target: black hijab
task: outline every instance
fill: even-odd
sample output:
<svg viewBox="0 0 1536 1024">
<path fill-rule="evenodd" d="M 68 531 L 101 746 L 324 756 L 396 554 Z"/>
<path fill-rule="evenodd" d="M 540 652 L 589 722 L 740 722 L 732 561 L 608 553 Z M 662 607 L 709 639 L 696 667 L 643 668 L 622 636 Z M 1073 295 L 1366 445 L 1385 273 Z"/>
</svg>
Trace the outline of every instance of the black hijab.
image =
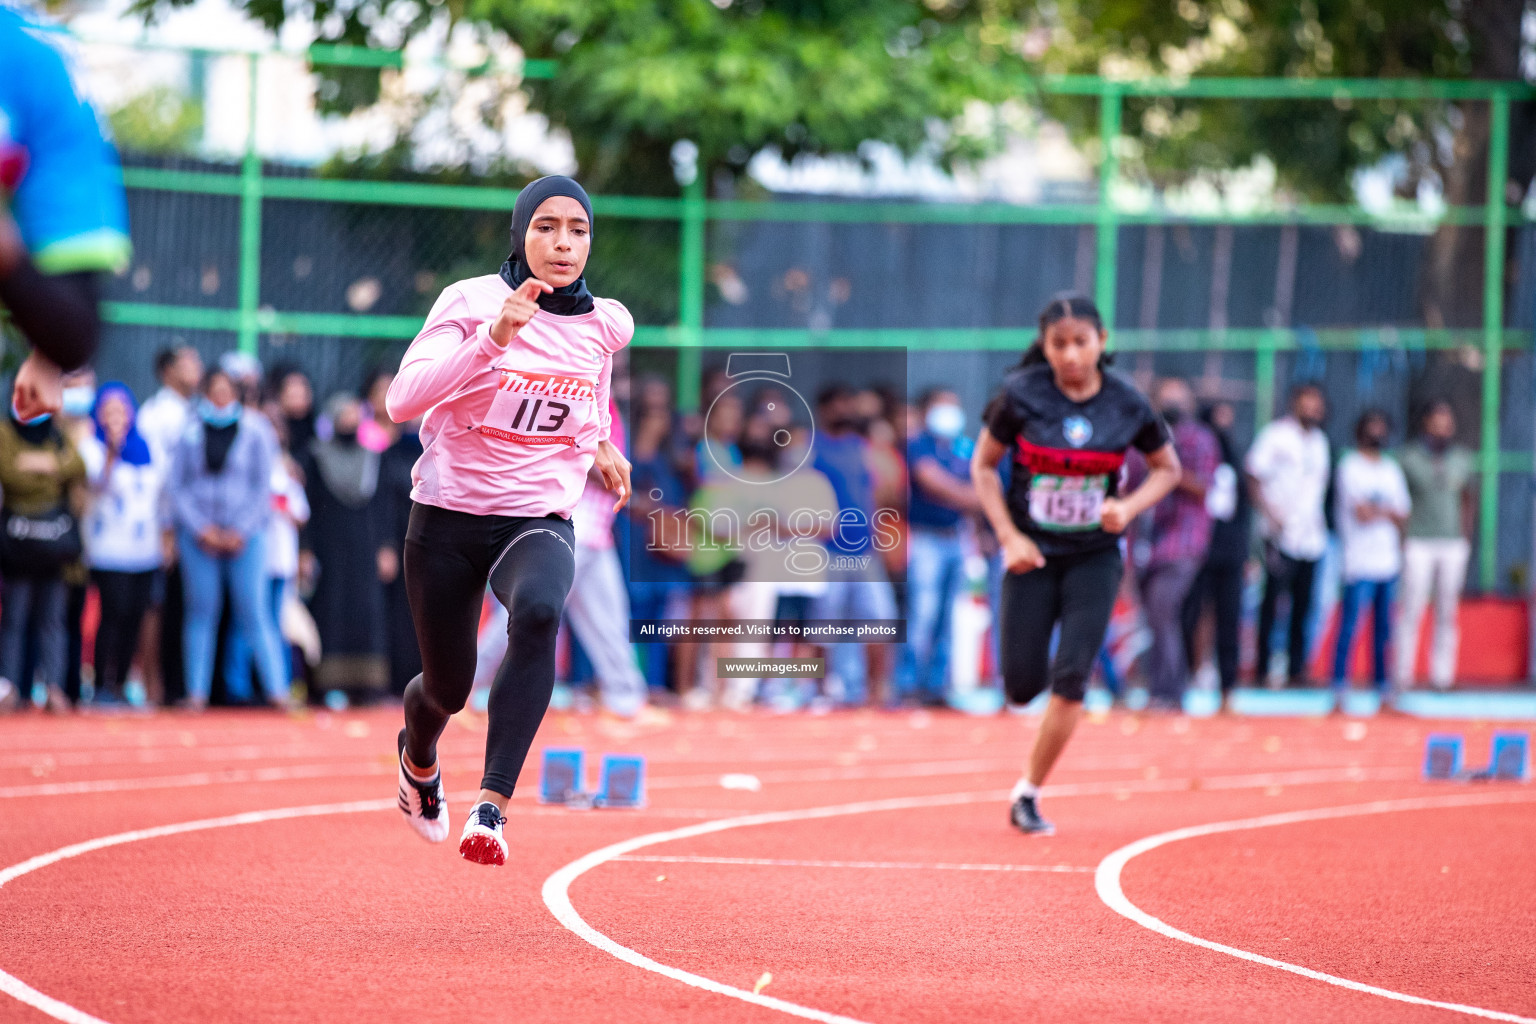
<svg viewBox="0 0 1536 1024">
<path fill-rule="evenodd" d="M 213 475 L 222 474 L 229 454 L 234 444 L 240 428 L 240 423 L 238 419 L 234 422 L 222 425 L 215 425 L 203 422 L 205 464 L 209 473 Z"/>
<path fill-rule="evenodd" d="M 541 204 L 550 198 L 560 196 L 572 198 L 579 202 L 585 211 L 590 225 L 593 217 L 590 200 L 581 185 L 567 176 L 551 175 L 532 181 L 519 194 L 514 206 L 511 231 L 512 251 L 500 271 L 500 276 L 512 288 L 516 288 L 533 275 L 528 271 L 525 247 L 525 237 L 535 213 Z M 550 293 L 541 293 L 536 300 L 540 308 L 554 315 L 579 315 L 593 310 L 594 302 L 583 277 Z"/>
</svg>

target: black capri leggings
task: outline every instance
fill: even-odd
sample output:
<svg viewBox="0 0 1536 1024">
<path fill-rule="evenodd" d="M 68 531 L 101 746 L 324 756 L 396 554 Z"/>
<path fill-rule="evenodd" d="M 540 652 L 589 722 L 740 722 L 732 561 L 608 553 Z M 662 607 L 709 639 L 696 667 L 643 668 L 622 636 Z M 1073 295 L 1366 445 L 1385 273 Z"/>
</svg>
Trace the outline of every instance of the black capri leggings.
<svg viewBox="0 0 1536 1024">
<path fill-rule="evenodd" d="M 1048 558 L 1045 566 L 1023 574 L 1004 573 L 999 611 L 1002 625 L 1001 664 L 1007 695 L 1011 703 L 1027 704 L 1049 685 L 1054 694 L 1070 701 L 1083 701 L 1087 680 L 1103 643 L 1124 569 L 1119 549 L 1115 546 L 1081 554 Z M 1060 620 L 1061 633 L 1054 661 L 1049 657 L 1052 627 Z"/>
<path fill-rule="evenodd" d="M 477 637 L 486 582 L 508 611 L 509 648 L 492 684 L 488 708 L 489 726 L 482 788 L 510 796 L 551 697 L 554 682 L 556 633 L 574 573 L 574 538 L 571 520 L 558 516 L 520 517 L 469 514 L 417 503 L 412 505 L 405 544 L 404 571 L 406 588 L 424 669 L 407 685 L 404 696 L 408 755 L 414 765 L 436 764 L 436 742 L 451 715 L 461 710 L 468 698 L 476 669 Z"/>
</svg>

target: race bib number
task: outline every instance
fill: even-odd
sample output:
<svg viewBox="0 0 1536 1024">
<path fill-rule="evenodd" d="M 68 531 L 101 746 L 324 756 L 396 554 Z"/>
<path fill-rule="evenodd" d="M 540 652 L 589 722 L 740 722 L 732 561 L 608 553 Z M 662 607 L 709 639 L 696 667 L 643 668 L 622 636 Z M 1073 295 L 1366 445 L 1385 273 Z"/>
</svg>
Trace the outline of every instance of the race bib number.
<svg viewBox="0 0 1536 1024">
<path fill-rule="evenodd" d="M 578 432 L 590 420 L 595 404 L 595 384 L 582 378 L 503 369 L 504 378 L 483 421 L 476 429 L 484 435 L 511 443 L 535 445 L 576 445 Z"/>
<path fill-rule="evenodd" d="M 1100 527 L 1102 506 L 1107 493 L 1108 477 L 1103 475 L 1065 477 L 1040 474 L 1030 480 L 1029 501 L 1030 515 L 1036 525 L 1043 529 L 1058 531 L 1084 531 Z"/>
</svg>

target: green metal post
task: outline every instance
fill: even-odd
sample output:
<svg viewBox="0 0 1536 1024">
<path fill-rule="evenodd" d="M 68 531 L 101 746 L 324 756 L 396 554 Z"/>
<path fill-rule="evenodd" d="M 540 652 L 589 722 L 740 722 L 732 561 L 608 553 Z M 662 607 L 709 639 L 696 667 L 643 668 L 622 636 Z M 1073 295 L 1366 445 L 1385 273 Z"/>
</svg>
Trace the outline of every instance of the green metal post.
<svg viewBox="0 0 1536 1024">
<path fill-rule="evenodd" d="M 239 315 L 238 346 L 240 351 L 254 356 L 258 350 L 257 310 L 260 290 L 262 168 L 257 149 L 257 100 L 259 56 L 252 53 L 248 58 L 249 81 L 248 126 L 246 145 L 241 174 L 240 247 L 238 306 Z"/>
<path fill-rule="evenodd" d="M 1500 434 L 1499 425 L 1503 339 L 1506 212 L 1505 190 L 1508 173 L 1510 106 L 1508 93 L 1499 92 L 1491 99 L 1487 187 L 1485 204 L 1484 353 L 1480 465 L 1481 479 L 1479 537 L 1479 578 L 1483 591 L 1493 590 L 1497 582 L 1497 559 Z"/>
<path fill-rule="evenodd" d="M 1122 109 L 1122 94 L 1114 84 L 1106 82 L 1100 94 L 1100 140 L 1102 151 L 1099 180 L 1096 238 L 1095 300 L 1107 329 L 1113 332 L 1115 325 L 1115 304 L 1117 273 L 1118 220 L 1112 192 L 1118 173 L 1116 142 L 1120 134 Z"/>
<path fill-rule="evenodd" d="M 683 196 L 679 276 L 679 339 L 680 343 L 676 399 L 680 409 L 688 413 L 697 410 L 701 377 L 701 350 L 704 319 L 706 198 L 703 171 L 701 167 L 692 181 L 685 186 Z"/>
<path fill-rule="evenodd" d="M 1256 431 L 1269 423 L 1273 416 L 1275 404 L 1276 364 L 1276 340 L 1272 334 L 1266 334 L 1258 340 L 1255 352 L 1255 427 Z"/>
</svg>

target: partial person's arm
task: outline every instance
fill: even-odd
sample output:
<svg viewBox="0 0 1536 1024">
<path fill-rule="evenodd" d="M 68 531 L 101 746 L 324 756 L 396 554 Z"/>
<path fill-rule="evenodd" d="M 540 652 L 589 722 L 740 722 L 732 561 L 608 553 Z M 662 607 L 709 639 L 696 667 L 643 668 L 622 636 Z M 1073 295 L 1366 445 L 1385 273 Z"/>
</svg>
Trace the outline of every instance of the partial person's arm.
<svg viewBox="0 0 1536 1024">
<path fill-rule="evenodd" d="M 272 498 L 271 477 L 276 448 L 275 436 L 267 431 L 257 429 L 248 420 L 239 427 L 241 432 L 249 431 L 254 435 L 252 439 L 252 461 L 246 481 L 249 491 L 249 499 L 243 503 L 231 530 L 247 541 L 261 533 L 266 527 L 272 513 Z"/>
<path fill-rule="evenodd" d="M 311 515 L 311 510 L 306 489 L 298 482 L 291 471 L 286 476 L 287 481 L 285 493 L 287 498 L 288 514 L 296 528 L 301 528 L 307 524 Z"/>
<path fill-rule="evenodd" d="M 65 373 L 88 363 L 96 352 L 100 335 L 99 292 L 96 273 L 87 271 L 54 275 L 42 274 L 24 251 L 7 266 L 0 256 L 0 302 L 9 312 L 15 326 L 41 356 Z"/>
<path fill-rule="evenodd" d="M 115 462 L 114 453 L 107 446 L 93 440 L 82 444 L 77 448 L 85 465 L 86 481 L 92 490 L 98 492 L 105 490 L 111 475 L 109 471 Z"/>
<path fill-rule="evenodd" d="M 1476 488 L 1469 484 L 1462 492 L 1460 505 L 1461 519 L 1461 531 L 1464 538 L 1470 539 L 1475 535 L 1478 526 L 1479 495 Z"/>
<path fill-rule="evenodd" d="M 71 486 L 82 485 L 86 482 L 87 469 L 76 445 L 66 439 L 64 453 L 60 461 L 59 475 L 62 484 L 67 487 Z"/>
<path fill-rule="evenodd" d="M 1266 501 L 1264 483 L 1270 471 L 1270 450 L 1273 443 L 1269 427 L 1264 429 L 1257 437 L 1244 462 L 1244 482 L 1248 489 L 1253 507 L 1266 522 L 1277 530 L 1282 521 Z"/>
<path fill-rule="evenodd" d="M 1144 454 L 1149 469 L 1147 477 L 1135 490 L 1121 498 L 1109 498 L 1104 501 L 1101 512 L 1101 525 L 1106 532 L 1119 534 L 1141 514 L 1168 495 L 1177 486 L 1183 471 L 1171 440 L 1157 450 Z"/>
<path fill-rule="evenodd" d="M 486 368 L 504 349 L 490 338 L 491 322 L 475 320 L 468 302 L 458 286 L 451 286 L 440 295 L 427 320 L 402 359 L 401 366 L 386 393 L 386 412 L 395 423 L 402 423 L 423 415 L 434 406 L 450 397 L 476 373 Z"/>
<path fill-rule="evenodd" d="M 192 472 L 192 460 L 202 455 L 202 447 L 184 439 L 176 445 L 167 485 L 170 497 L 171 530 L 184 530 L 195 537 L 202 537 L 210 525 L 209 517 L 193 496 L 191 484 Z"/>
<path fill-rule="evenodd" d="M 609 441 L 612 433 L 611 408 L 611 381 L 613 366 L 613 358 L 611 354 L 605 357 L 595 385 L 594 408 L 597 416 L 598 436 L 599 444 Z"/>
<path fill-rule="evenodd" d="M 912 469 L 912 478 L 943 503 L 958 511 L 977 511 L 983 507 L 978 500 L 978 493 L 974 486 L 974 471 L 970 483 L 951 475 L 935 458 L 923 457 L 918 460 Z"/>
<path fill-rule="evenodd" d="M 1023 573 L 1045 566 L 1045 559 L 1036 544 L 1015 525 L 1008 510 L 998 466 L 1010 449 L 992 435 L 988 427 L 983 426 L 980 431 L 970 464 L 972 485 L 976 499 L 1000 544 L 1006 570 L 1015 573 Z"/>
<path fill-rule="evenodd" d="M 1199 439 L 1190 453 L 1178 484 L 1178 490 L 1204 502 L 1214 480 L 1221 458 L 1220 447 L 1213 434 L 1203 431 L 1198 435 Z"/>
<path fill-rule="evenodd" d="M 1412 501 L 1402 469 L 1395 460 L 1391 460 L 1393 471 L 1393 486 L 1389 506 L 1384 510 L 1400 533 L 1406 530 L 1408 520 L 1412 507 Z"/>
<path fill-rule="evenodd" d="M 633 335 L 633 322 L 625 308 L 617 302 L 601 301 L 598 307 L 608 324 L 614 347 L 605 358 L 598 377 L 594 398 L 598 424 L 598 445 L 592 468 L 600 474 L 601 483 L 609 490 L 619 493 L 612 511 L 618 512 L 628 504 L 632 496 L 631 464 L 618 445 L 611 442 L 612 422 L 611 383 L 614 361 L 613 352 L 627 344 Z"/>
<path fill-rule="evenodd" d="M 459 286 L 451 286 L 443 292 L 407 352 L 386 394 L 386 412 L 395 423 L 404 423 L 423 415 L 441 402 L 451 397 L 475 374 L 483 370 L 500 355 L 538 307 L 531 296 L 550 287 L 531 277 L 505 300 L 495 321 L 477 320 Z"/>
</svg>

